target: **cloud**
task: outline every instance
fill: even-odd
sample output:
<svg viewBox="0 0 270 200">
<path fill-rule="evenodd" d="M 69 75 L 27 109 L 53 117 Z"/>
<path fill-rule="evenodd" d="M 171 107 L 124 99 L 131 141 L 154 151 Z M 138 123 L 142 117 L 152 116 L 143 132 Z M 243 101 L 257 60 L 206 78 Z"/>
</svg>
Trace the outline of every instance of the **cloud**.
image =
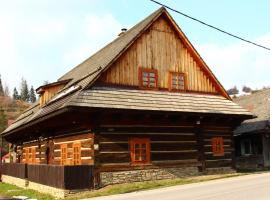
<svg viewBox="0 0 270 200">
<path fill-rule="evenodd" d="M 0 13 L 0 73 L 2 76 L 2 80 L 8 83 L 11 91 L 16 85 L 17 89 L 23 76 L 28 82 L 36 88 L 42 84 L 44 80 L 54 81 L 69 70 L 77 65 L 90 56 L 96 51 L 115 38 L 122 27 L 121 23 L 116 20 L 111 14 L 107 13 L 90 14 L 81 15 L 77 13 L 58 14 L 46 15 L 49 13 L 41 13 L 33 18 L 32 14 L 25 15 L 19 10 L 12 10 L 12 13 L 4 12 Z"/>
<path fill-rule="evenodd" d="M 27 82 L 37 88 L 45 80 L 52 82 L 90 56 L 105 45 L 114 39 L 123 27 L 129 28 L 129 26 L 124 25 L 111 14 L 103 10 L 95 10 L 96 6 L 91 5 L 98 1 L 84 2 L 85 6 L 69 1 L 69 3 L 46 1 L 38 2 L 33 0 L 28 4 L 24 4 L 19 1 L 15 3 L 9 3 L 1 5 L 0 10 L 0 73 L 4 82 L 8 82 L 11 92 L 16 85 L 18 87 L 22 77 L 26 78 Z M 228 45 L 223 45 L 212 43 L 202 44 L 196 45 L 199 52 L 209 66 L 223 85 L 227 88 L 237 85 L 239 87 L 246 85 L 255 88 L 270 85 L 269 77 L 270 69 L 270 52 L 235 40 L 235 43 Z M 253 40 L 263 45 L 270 46 L 270 33 Z M 123 4 L 130 5 L 124 0 L 120 0 Z M 92 9 L 90 10 L 89 3 Z"/>
<path fill-rule="evenodd" d="M 197 49 L 205 61 L 220 81 L 227 89 L 235 85 L 240 88 L 244 85 L 254 88 L 261 88 L 264 86 L 270 86 L 270 81 L 269 77 L 270 69 L 270 51 L 265 50 L 243 42 L 237 41 L 236 43 L 224 46 L 221 46 L 217 44 L 206 44 L 198 45 Z M 270 47 L 270 33 L 259 37 L 253 41 Z"/>
<path fill-rule="evenodd" d="M 65 63 L 71 68 L 80 63 L 84 60 L 91 56 L 91 55 L 116 38 L 118 34 L 124 26 L 111 15 L 107 13 L 102 15 L 86 15 L 83 20 L 82 30 L 81 35 L 81 40 L 67 52 L 64 56 Z"/>
</svg>

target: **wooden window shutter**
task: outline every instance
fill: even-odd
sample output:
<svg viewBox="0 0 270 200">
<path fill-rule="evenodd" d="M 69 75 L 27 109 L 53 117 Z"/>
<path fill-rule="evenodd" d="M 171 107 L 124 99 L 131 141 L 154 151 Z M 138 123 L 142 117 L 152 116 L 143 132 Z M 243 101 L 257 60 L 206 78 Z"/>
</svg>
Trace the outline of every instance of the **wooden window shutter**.
<svg viewBox="0 0 270 200">
<path fill-rule="evenodd" d="M 81 165 L 81 143 L 73 143 L 73 164 L 76 165 Z"/>
<path fill-rule="evenodd" d="M 212 146 L 213 156 L 223 156 L 224 154 L 224 145 L 223 138 L 221 137 L 215 137 L 213 138 L 212 139 Z"/>
<path fill-rule="evenodd" d="M 67 144 L 62 144 L 61 147 L 61 162 L 60 160 L 61 165 L 66 165 L 67 164 L 68 152 Z"/>
<path fill-rule="evenodd" d="M 31 157 L 31 163 L 35 164 L 36 162 L 36 149 L 37 148 L 33 147 L 31 149 L 32 154 Z"/>
<path fill-rule="evenodd" d="M 27 148 L 25 148 L 25 163 L 27 163 L 28 165 L 29 161 L 29 149 Z"/>
</svg>

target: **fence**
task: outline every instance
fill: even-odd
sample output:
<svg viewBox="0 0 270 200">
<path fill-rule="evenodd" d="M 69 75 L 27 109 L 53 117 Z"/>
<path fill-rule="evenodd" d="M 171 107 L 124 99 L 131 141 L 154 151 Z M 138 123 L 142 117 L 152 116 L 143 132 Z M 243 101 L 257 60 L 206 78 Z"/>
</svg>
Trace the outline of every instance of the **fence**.
<svg viewBox="0 0 270 200">
<path fill-rule="evenodd" d="M 2 174 L 11 176 L 23 179 L 27 178 L 27 166 L 26 164 L 16 163 L 3 163 L 2 166 Z"/>
<path fill-rule="evenodd" d="M 38 165 L 11 163 L 4 163 L 3 166 L 3 174 L 15 177 L 26 179 L 29 181 L 58 188 L 71 190 L 78 189 L 84 189 L 88 188 L 89 189 L 93 187 L 93 166 L 89 165 L 66 166 L 54 165 L 44 165 L 42 164 Z"/>
</svg>

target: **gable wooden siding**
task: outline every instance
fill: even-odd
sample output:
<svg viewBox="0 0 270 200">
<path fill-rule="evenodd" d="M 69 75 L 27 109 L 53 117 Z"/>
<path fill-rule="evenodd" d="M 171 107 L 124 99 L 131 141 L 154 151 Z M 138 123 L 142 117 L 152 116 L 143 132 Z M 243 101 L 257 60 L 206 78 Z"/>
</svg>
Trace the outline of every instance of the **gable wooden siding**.
<svg viewBox="0 0 270 200">
<path fill-rule="evenodd" d="M 99 79 L 104 82 L 120 85 L 131 86 L 139 86 L 138 75 L 138 71 L 139 67 L 157 69 L 159 78 L 158 83 L 159 88 L 168 89 L 169 87 L 169 71 L 173 72 L 186 73 L 187 82 L 186 91 L 191 91 L 213 93 L 217 93 L 217 91 L 215 83 L 211 82 L 209 77 L 205 74 L 187 49 L 181 41 L 177 33 L 167 21 L 164 17 L 160 17 L 157 21 L 153 23 L 151 27 L 134 42 L 134 43 Z"/>
</svg>

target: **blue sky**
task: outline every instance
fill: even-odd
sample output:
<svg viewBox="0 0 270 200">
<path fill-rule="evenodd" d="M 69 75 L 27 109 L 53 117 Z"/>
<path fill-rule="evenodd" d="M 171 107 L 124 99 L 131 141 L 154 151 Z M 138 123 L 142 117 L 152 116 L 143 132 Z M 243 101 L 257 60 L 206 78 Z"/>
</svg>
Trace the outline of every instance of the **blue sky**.
<svg viewBox="0 0 270 200">
<path fill-rule="evenodd" d="M 36 88 L 46 80 L 52 82 L 71 69 L 116 37 L 122 27 L 129 28 L 160 7 L 148 0 L 43 0 L 0 0 L 1 5 L 0 10 L 0 72 L 3 82 L 9 85 L 11 92 L 15 86 L 19 88 L 21 78 L 23 77 Z M 239 87 L 246 85 L 257 88 L 264 86 L 270 86 L 270 52 L 234 39 L 208 28 L 170 11 L 170 13 L 220 81 L 227 89 L 235 85 Z M 236 1 L 230 0 L 206 0 L 202 1 L 188 0 L 160 0 L 161 2 L 185 13 L 238 35 L 270 47 L 270 1 L 240 0 Z"/>
</svg>

